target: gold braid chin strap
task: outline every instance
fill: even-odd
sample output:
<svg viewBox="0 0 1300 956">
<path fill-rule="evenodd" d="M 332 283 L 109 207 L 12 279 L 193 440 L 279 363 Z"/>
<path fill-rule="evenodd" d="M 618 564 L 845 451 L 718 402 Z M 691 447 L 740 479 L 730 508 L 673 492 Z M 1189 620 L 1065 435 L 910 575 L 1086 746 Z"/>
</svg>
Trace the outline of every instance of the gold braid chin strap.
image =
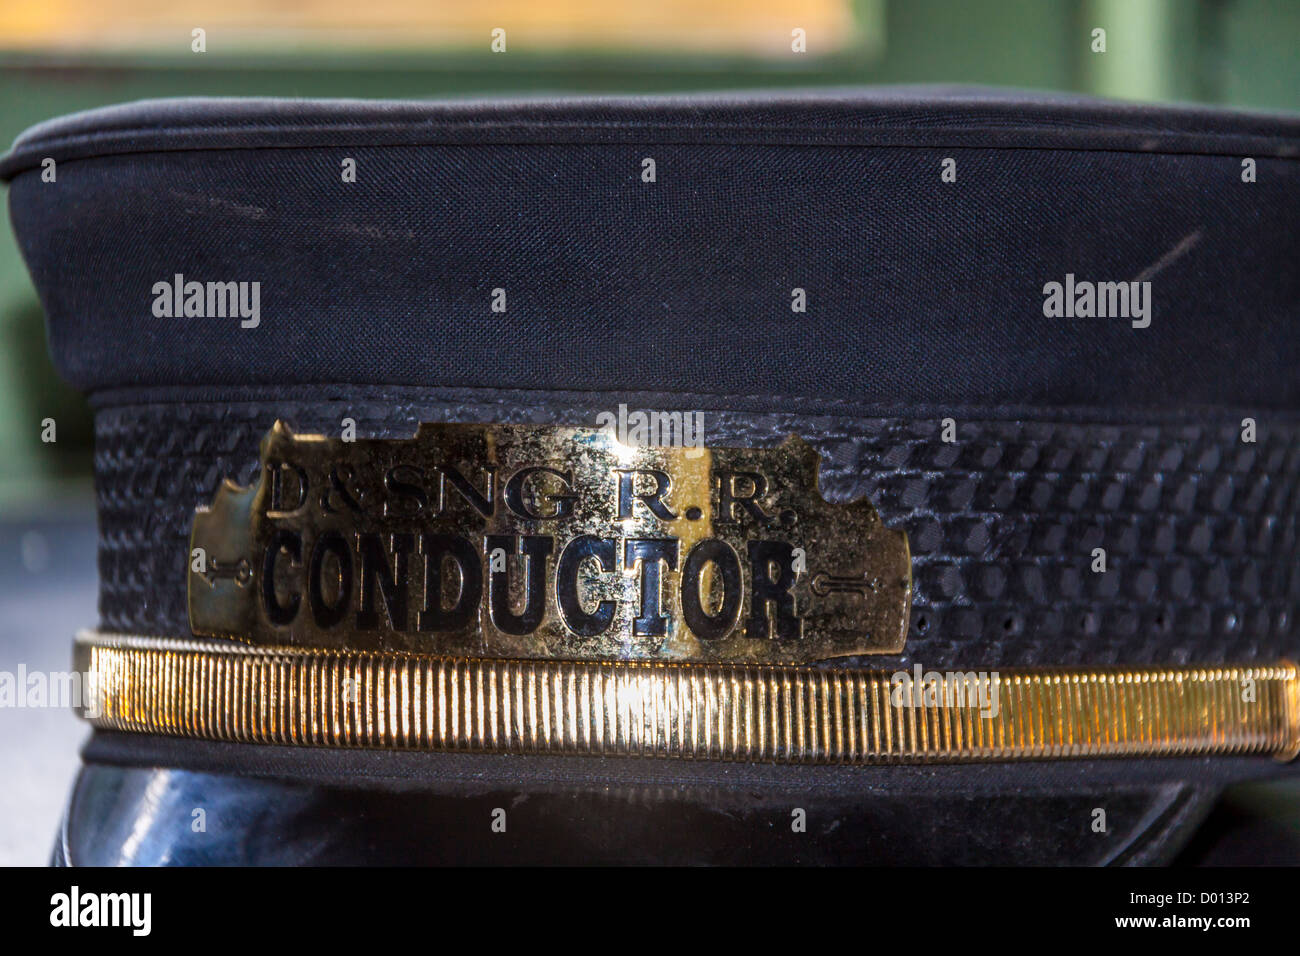
<svg viewBox="0 0 1300 956">
<path fill-rule="evenodd" d="M 1194 755 L 1267 754 L 1289 761 L 1300 751 L 1300 677 L 1294 664 L 1161 668 L 1003 670 L 999 672 L 932 673 L 780 666 L 453 658 L 398 652 L 248 646 L 231 642 L 132 637 L 86 631 L 76 639 L 77 668 L 88 676 L 82 716 L 101 728 L 251 743 L 441 751 L 626 755 L 815 764 L 843 764 Z"/>
</svg>

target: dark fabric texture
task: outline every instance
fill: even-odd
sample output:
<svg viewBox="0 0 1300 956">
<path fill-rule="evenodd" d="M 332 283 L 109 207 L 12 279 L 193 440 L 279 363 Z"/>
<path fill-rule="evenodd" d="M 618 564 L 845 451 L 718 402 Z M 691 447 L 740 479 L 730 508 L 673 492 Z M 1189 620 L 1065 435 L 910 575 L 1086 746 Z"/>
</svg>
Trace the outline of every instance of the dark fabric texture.
<svg viewBox="0 0 1300 956">
<path fill-rule="evenodd" d="M 11 178 L 11 218 L 48 315 L 51 348 L 59 370 L 78 387 L 323 383 L 663 391 L 829 397 L 862 402 L 1169 408 L 1213 405 L 1295 409 L 1300 400 L 1300 168 L 1297 119 L 982 92 L 859 91 L 835 95 L 512 103 L 416 104 L 184 101 L 127 106 L 45 124 L 20 139 L 0 170 Z M 1152 281 L 1151 327 L 1134 330 L 1124 318 L 1044 318 L 1043 287 L 1070 274 L 1087 281 Z M 190 280 L 261 282 L 260 326 L 246 330 L 233 318 L 156 318 L 150 289 L 180 273 Z M 61 160 L 56 183 L 41 182 L 38 163 L 45 155 Z M 792 288 L 806 289 L 807 313 L 791 312 Z M 341 182 L 342 158 L 357 160 L 357 182 Z M 943 158 L 957 160 L 957 182 L 940 181 Z M 1257 182 L 1241 181 L 1244 156 L 1257 160 Z M 506 313 L 491 312 L 492 289 L 506 290 Z M 656 160 L 656 182 L 641 181 L 643 157 Z"/>
<path fill-rule="evenodd" d="M 1149 105 L 1063 93 L 965 86 L 902 85 L 877 87 L 752 91 L 637 97 L 587 96 L 469 99 L 441 101 L 321 100 L 254 98 L 182 98 L 138 101 L 69 115 L 38 124 L 22 134 L 0 162 L 0 178 L 9 180 L 54 151 L 69 159 L 150 151 L 335 145 L 419 145 L 478 142 L 710 142 L 721 136 L 747 143 L 883 144 L 948 142 L 993 147 L 1051 146 L 1231 154 L 1239 151 L 1268 156 L 1292 155 L 1283 142 L 1297 134 L 1297 119 L 1291 115 L 1239 112 L 1189 105 Z"/>
<path fill-rule="evenodd" d="M 741 412 L 706 396 L 676 396 L 689 407 L 704 408 L 705 439 L 710 445 L 773 445 L 793 431 L 815 444 L 822 456 L 821 490 L 828 499 L 845 501 L 866 494 L 889 525 L 910 535 L 915 591 L 905 658 L 861 658 L 865 666 L 889 666 L 896 660 L 940 667 L 1245 663 L 1300 656 L 1300 421 L 1281 415 L 1261 421 L 1258 442 L 1244 445 L 1236 415 L 1148 424 L 1038 421 L 1014 418 L 960 419 L 956 444 L 941 442 L 939 419 L 881 415 L 821 402 L 794 413 L 753 407 Z M 257 478 L 259 441 L 278 416 L 299 430 L 338 434 L 343 418 L 354 418 L 359 436 L 410 437 L 419 421 L 551 422 L 595 426 L 596 413 L 630 396 L 338 388 L 220 392 L 102 395 L 96 415 L 102 626 L 113 631 L 186 636 L 186 565 L 191 519 L 226 476 L 245 484 Z M 1090 568 L 1094 547 L 1106 548 L 1109 571 L 1096 575 Z M 672 397 L 642 396 L 646 407 L 665 407 Z"/>
</svg>

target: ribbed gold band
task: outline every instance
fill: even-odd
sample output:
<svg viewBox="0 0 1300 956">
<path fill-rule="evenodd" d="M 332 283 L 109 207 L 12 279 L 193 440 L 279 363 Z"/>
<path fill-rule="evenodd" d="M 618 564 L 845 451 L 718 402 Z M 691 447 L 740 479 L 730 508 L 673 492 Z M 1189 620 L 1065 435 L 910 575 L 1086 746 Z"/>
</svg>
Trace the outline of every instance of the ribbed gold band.
<svg viewBox="0 0 1300 956">
<path fill-rule="evenodd" d="M 1290 760 L 1300 749 L 1300 679 L 1294 664 L 1242 667 L 1005 671 L 983 675 L 926 675 L 910 684 L 887 671 L 695 664 L 603 663 L 446 658 L 393 653 L 266 648 L 83 632 L 77 640 L 78 668 L 90 676 L 87 720 L 110 729 L 258 743 L 451 751 L 633 755 L 806 763 L 881 763 L 1155 755 L 1264 753 Z"/>
</svg>

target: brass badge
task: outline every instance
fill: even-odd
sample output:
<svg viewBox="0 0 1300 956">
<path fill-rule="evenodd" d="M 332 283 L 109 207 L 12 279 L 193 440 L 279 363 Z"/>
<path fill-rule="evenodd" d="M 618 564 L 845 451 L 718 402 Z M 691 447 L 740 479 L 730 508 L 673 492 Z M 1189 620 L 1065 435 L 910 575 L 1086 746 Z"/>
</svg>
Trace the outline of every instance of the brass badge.
<svg viewBox="0 0 1300 956">
<path fill-rule="evenodd" d="M 911 592 L 910 555 L 905 531 L 887 529 L 868 500 L 831 505 L 818 493 L 818 454 L 796 435 L 772 449 L 625 446 L 603 429 L 536 425 L 422 424 L 412 439 L 342 439 L 296 434 L 278 421 L 262 441 L 260 479 L 249 489 L 224 481 L 210 508 L 197 510 L 192 530 L 188 588 L 191 629 L 198 636 L 235 638 L 255 645 L 398 651 L 477 657 L 799 663 L 860 654 L 899 653 L 904 646 Z"/>
</svg>

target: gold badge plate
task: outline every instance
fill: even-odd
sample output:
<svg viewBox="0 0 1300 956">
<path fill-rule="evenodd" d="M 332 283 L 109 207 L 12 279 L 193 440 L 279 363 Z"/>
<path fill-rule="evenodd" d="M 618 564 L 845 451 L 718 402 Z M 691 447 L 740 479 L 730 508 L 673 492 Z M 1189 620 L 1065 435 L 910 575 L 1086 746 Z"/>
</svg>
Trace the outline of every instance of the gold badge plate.
<svg viewBox="0 0 1300 956">
<path fill-rule="evenodd" d="M 188 588 L 191 629 L 195 635 L 236 639 L 257 645 L 519 659 L 802 663 L 854 655 L 897 653 L 904 648 L 912 586 L 907 535 L 886 527 L 868 500 L 830 504 L 818 492 L 819 456 L 795 435 L 770 449 L 626 446 L 604 429 L 544 425 L 422 424 L 410 439 L 356 439 L 297 434 L 278 421 L 262 441 L 260 479 L 247 489 L 227 480 L 193 521 Z"/>
</svg>

